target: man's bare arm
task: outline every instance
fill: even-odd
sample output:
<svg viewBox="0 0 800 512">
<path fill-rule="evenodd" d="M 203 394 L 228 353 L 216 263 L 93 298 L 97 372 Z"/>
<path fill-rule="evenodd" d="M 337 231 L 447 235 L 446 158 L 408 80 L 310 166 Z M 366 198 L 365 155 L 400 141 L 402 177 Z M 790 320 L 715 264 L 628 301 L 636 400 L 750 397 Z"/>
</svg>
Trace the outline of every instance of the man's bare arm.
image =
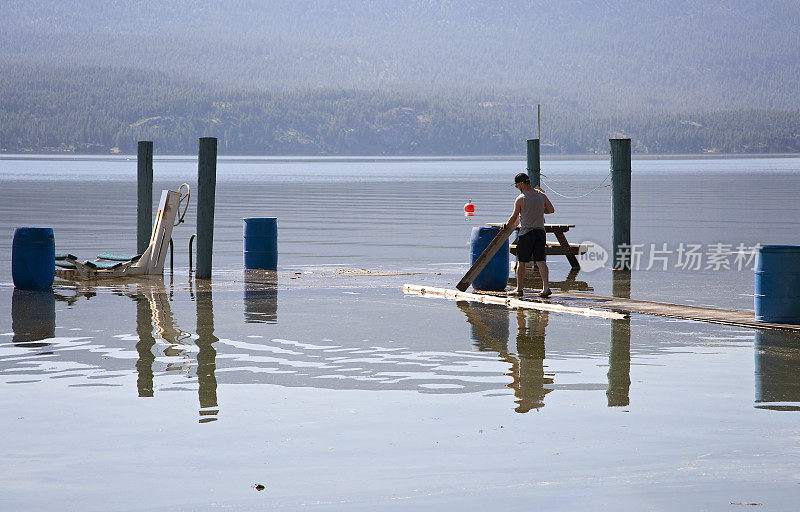
<svg viewBox="0 0 800 512">
<path fill-rule="evenodd" d="M 547 196 L 543 194 L 544 196 L 545 206 L 544 213 L 547 214 L 551 214 L 555 212 L 554 206 L 553 205 Z"/>
<path fill-rule="evenodd" d="M 554 213 L 555 210 L 553 204 L 552 204 L 542 188 L 536 185 L 535 190 L 539 191 L 544 197 L 545 204 L 544 213 L 546 214 L 550 214 Z"/>
<path fill-rule="evenodd" d="M 523 203 L 523 197 L 520 196 L 516 198 L 514 205 L 514 209 L 512 214 L 509 218 L 504 226 L 505 227 L 511 226 L 516 227 L 517 223 L 518 223 L 519 217 Z"/>
</svg>

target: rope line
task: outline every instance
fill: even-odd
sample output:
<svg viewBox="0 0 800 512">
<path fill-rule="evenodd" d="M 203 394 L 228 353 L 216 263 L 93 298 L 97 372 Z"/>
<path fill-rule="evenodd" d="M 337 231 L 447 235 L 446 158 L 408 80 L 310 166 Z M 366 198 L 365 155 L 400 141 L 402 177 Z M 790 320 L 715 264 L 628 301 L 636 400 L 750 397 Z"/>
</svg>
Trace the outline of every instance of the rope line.
<svg viewBox="0 0 800 512">
<path fill-rule="evenodd" d="M 613 171 L 610 171 L 605 177 L 601 182 L 601 183 L 588 192 L 584 194 L 576 196 L 569 196 L 562 194 L 555 190 L 543 180 L 541 180 L 542 184 L 555 194 L 563 198 L 568 199 L 577 199 L 586 197 L 604 186 L 604 184 L 608 179 L 612 175 Z M 539 175 L 542 177 L 545 177 L 544 173 Z M 607 187 L 611 185 L 605 185 Z"/>
</svg>

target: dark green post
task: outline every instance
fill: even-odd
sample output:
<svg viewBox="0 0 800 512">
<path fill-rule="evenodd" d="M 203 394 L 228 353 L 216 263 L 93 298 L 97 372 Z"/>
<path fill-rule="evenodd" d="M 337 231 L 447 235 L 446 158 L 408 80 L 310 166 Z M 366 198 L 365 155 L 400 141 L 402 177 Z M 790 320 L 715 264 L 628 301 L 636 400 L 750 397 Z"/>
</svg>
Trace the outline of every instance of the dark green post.
<svg viewBox="0 0 800 512">
<path fill-rule="evenodd" d="M 617 270 L 630 270 L 631 264 L 631 139 L 609 139 L 610 145 L 611 164 L 610 162 L 612 193 L 612 269 Z"/>
<path fill-rule="evenodd" d="M 199 139 L 197 201 L 197 253 L 196 278 L 205 279 L 211 278 L 212 262 L 216 175 L 217 145 L 217 138 L 205 137 Z"/>
<path fill-rule="evenodd" d="M 540 185 L 540 143 L 539 139 L 529 139 L 527 142 L 527 173 L 531 181 L 531 185 L 535 187 Z"/>
<path fill-rule="evenodd" d="M 153 157 L 153 141 L 139 141 L 137 155 L 137 253 L 141 254 L 148 248 L 152 234 L 152 224 L 153 220 L 152 213 Z"/>
</svg>

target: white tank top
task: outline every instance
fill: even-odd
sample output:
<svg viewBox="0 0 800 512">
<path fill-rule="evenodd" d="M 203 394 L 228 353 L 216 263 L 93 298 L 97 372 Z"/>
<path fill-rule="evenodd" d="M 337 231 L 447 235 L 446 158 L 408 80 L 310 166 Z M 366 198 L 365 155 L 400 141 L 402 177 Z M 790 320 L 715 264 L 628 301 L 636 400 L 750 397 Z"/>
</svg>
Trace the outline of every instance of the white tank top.
<svg viewBox="0 0 800 512">
<path fill-rule="evenodd" d="M 519 236 L 535 229 L 544 229 L 544 211 L 545 207 L 544 194 L 534 189 L 530 192 L 520 194 L 523 199 L 523 203 L 520 215 L 520 227 Z"/>
</svg>

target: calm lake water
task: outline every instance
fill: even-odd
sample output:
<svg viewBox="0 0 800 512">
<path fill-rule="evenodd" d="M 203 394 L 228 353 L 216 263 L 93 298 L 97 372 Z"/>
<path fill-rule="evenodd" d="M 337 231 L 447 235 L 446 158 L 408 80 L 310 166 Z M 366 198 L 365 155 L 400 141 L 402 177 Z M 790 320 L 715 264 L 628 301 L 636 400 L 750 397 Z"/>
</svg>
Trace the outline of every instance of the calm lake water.
<svg viewBox="0 0 800 512">
<path fill-rule="evenodd" d="M 14 226 L 53 226 L 58 250 L 89 258 L 102 251 L 135 251 L 136 159 L 97 157 L 4 157 L 0 160 L 0 304 L 1 510 L 387 510 L 728 510 L 758 502 L 757 510 L 795 510 L 800 482 L 800 340 L 794 336 L 637 315 L 614 321 L 402 295 L 400 285 L 407 282 L 453 287 L 466 270 L 471 227 L 507 219 L 515 194 L 510 182 L 525 163 L 507 160 L 221 158 L 218 164 L 214 273 L 211 283 L 189 280 L 187 245 L 194 228 L 195 203 L 175 235 L 175 269 L 161 278 L 92 285 L 58 282 L 51 293 L 13 291 L 10 256 Z M 633 160 L 633 243 L 641 244 L 642 260 L 630 283 L 632 297 L 753 310 L 753 262 L 737 261 L 736 246 L 800 243 L 800 158 Z M 548 221 L 576 225 L 567 234 L 571 242 L 593 241 L 610 249 L 610 189 L 603 186 L 585 198 L 569 199 L 550 193 L 557 212 Z M 279 273 L 247 275 L 242 271 L 242 217 L 279 217 Z M 542 162 L 547 184 L 566 197 L 584 195 L 608 174 L 607 160 Z M 155 159 L 155 191 L 196 181 L 196 160 L 175 157 Z M 612 273 L 607 267 L 569 277 L 566 258 L 550 257 L 552 279 L 608 295 Z M 681 244 L 703 254 L 699 270 L 679 259 Z M 471 198 L 478 215 L 465 219 L 461 208 Z"/>
</svg>

